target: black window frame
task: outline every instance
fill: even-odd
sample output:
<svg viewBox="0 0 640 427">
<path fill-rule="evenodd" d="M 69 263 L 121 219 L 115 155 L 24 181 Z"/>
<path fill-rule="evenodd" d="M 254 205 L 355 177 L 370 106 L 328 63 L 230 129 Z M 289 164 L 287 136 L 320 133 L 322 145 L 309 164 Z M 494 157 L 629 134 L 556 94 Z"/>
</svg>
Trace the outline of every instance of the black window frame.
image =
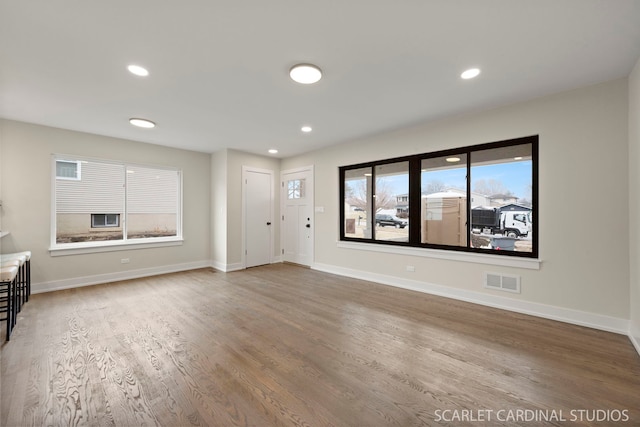
<svg viewBox="0 0 640 427">
<path fill-rule="evenodd" d="M 538 173 L 539 165 L 539 135 L 532 135 L 523 137 L 451 149 L 399 157 L 343 166 L 339 166 L 339 200 L 340 212 L 339 235 L 340 241 L 396 246 L 421 248 L 516 257 L 525 258 L 539 258 L 539 205 L 538 201 L 539 185 Z M 472 196 L 471 185 L 472 152 L 531 144 L 532 172 L 532 208 L 531 212 L 532 222 L 532 252 L 509 251 L 471 247 L 471 235 L 472 231 L 470 225 Z M 399 162 L 409 162 L 409 168 L 409 237 L 408 242 L 402 242 L 382 240 L 376 240 L 373 226 L 371 238 L 353 237 L 345 237 L 345 175 L 348 170 L 366 168 L 371 168 L 373 189 L 372 194 L 367 195 L 369 204 L 373 206 L 373 194 L 375 194 L 375 172 L 376 166 Z M 467 220 L 466 227 L 466 246 L 456 246 L 421 242 L 421 228 L 420 224 L 422 191 L 421 184 L 421 165 L 423 159 L 449 156 L 466 155 L 466 170 L 467 174 L 466 185 Z"/>
</svg>

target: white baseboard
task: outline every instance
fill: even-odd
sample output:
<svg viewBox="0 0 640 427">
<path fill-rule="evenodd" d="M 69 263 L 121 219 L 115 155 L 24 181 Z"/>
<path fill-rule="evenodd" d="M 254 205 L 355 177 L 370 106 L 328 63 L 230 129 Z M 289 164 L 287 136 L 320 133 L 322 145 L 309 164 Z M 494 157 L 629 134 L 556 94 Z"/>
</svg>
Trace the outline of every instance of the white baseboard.
<svg viewBox="0 0 640 427">
<path fill-rule="evenodd" d="M 215 269 L 224 272 L 228 272 L 241 270 L 245 268 L 243 264 L 240 262 L 241 263 L 226 264 L 216 261 L 211 261 L 211 262 L 210 266 Z"/>
<path fill-rule="evenodd" d="M 421 292 L 516 312 L 611 332 L 629 335 L 629 321 L 625 319 L 554 306 L 493 295 L 413 280 L 401 278 L 320 263 L 315 263 L 311 268 L 316 270 L 339 275 Z"/>
<path fill-rule="evenodd" d="M 242 270 L 246 268 L 242 262 L 238 263 L 228 264 L 224 264 L 220 262 L 216 261 L 211 261 L 211 267 L 217 270 L 224 272 L 230 272 L 235 271 Z M 275 257 L 271 262 L 271 264 L 279 263 L 283 262 L 281 257 Z"/>
<path fill-rule="evenodd" d="M 638 354 L 640 355 L 640 338 L 636 338 L 640 336 L 640 331 L 636 330 L 635 331 L 633 327 L 631 327 L 628 334 L 629 338 L 634 346 Z"/>
<path fill-rule="evenodd" d="M 36 294 L 74 288 L 125 280 L 183 271 L 211 267 L 211 260 L 200 261 L 134 270 L 110 273 L 59 280 L 32 284 L 32 293 Z"/>
</svg>

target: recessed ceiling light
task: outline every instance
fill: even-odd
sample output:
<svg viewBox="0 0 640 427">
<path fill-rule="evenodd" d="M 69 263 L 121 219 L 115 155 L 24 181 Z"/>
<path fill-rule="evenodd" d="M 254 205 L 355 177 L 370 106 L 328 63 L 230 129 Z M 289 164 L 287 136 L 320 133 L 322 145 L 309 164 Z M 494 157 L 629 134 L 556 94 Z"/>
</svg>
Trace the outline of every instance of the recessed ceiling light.
<svg viewBox="0 0 640 427">
<path fill-rule="evenodd" d="M 127 68 L 131 73 L 138 76 L 145 77 L 149 75 L 149 71 L 143 67 L 136 65 L 129 65 Z"/>
<path fill-rule="evenodd" d="M 463 79 L 471 79 L 477 77 L 480 73 L 481 72 L 480 69 L 476 68 L 472 68 L 463 72 L 460 77 Z"/>
<path fill-rule="evenodd" d="M 267 151 L 271 154 L 275 154 L 278 153 L 278 150 L 276 149 L 270 149 Z"/>
<path fill-rule="evenodd" d="M 302 132 L 308 133 L 312 131 L 312 128 L 309 126 L 303 126 L 301 129 Z"/>
<path fill-rule="evenodd" d="M 514 160 L 518 161 L 523 159 L 523 157 L 519 156 L 515 157 L 514 156 Z"/>
<path fill-rule="evenodd" d="M 154 122 L 151 121 L 146 119 L 136 118 L 132 118 L 128 120 L 132 125 L 143 128 L 153 128 L 156 126 Z"/>
<path fill-rule="evenodd" d="M 460 162 L 458 161 L 462 160 L 458 157 L 450 157 L 446 158 L 446 161 L 450 163 Z"/>
<path fill-rule="evenodd" d="M 298 64 L 291 68 L 289 73 L 291 78 L 295 81 L 302 84 L 312 84 L 317 82 L 321 79 L 322 75 L 321 69 L 314 65 L 310 64 Z"/>
</svg>

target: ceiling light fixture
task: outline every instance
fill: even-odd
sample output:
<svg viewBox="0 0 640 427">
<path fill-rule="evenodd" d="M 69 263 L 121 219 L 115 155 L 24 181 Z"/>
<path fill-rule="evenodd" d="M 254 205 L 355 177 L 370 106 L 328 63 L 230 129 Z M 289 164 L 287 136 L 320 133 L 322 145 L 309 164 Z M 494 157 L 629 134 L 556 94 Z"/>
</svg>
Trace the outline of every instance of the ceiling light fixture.
<svg viewBox="0 0 640 427">
<path fill-rule="evenodd" d="M 460 162 L 458 161 L 462 160 L 458 157 L 450 157 L 446 158 L 446 161 L 450 163 Z"/>
<path fill-rule="evenodd" d="M 460 76 L 463 79 L 471 79 L 477 77 L 480 73 L 481 72 L 480 69 L 476 68 L 472 68 L 463 72 Z"/>
<path fill-rule="evenodd" d="M 153 122 L 149 120 L 140 118 L 130 118 L 129 121 L 132 125 L 139 127 L 148 129 L 153 128 L 157 125 Z"/>
<path fill-rule="evenodd" d="M 318 82 L 322 77 L 322 73 L 319 67 L 311 64 L 299 64 L 292 67 L 289 72 L 291 79 L 298 83 L 305 84 L 312 84 Z"/>
<path fill-rule="evenodd" d="M 518 161 L 523 159 L 523 157 L 519 156 L 515 157 L 514 156 L 514 160 Z"/>
<path fill-rule="evenodd" d="M 136 65 L 129 65 L 127 68 L 129 72 L 133 74 L 138 76 L 145 77 L 149 75 L 149 71 L 143 67 Z"/>
<path fill-rule="evenodd" d="M 270 149 L 267 151 L 271 154 L 277 154 L 278 152 L 278 150 L 276 149 Z"/>
<path fill-rule="evenodd" d="M 303 126 L 301 129 L 302 132 L 307 133 L 311 132 L 312 130 L 313 129 L 309 126 Z"/>
</svg>

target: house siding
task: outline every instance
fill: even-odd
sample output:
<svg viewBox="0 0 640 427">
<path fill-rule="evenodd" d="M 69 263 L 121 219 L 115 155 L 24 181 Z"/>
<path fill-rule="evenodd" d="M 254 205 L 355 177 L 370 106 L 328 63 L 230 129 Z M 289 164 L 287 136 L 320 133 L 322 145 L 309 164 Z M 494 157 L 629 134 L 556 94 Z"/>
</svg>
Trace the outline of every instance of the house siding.
<svg viewBox="0 0 640 427">
<path fill-rule="evenodd" d="M 56 179 L 56 214 L 85 214 L 124 213 L 124 175 L 122 165 L 114 164 L 90 162 L 82 162 L 81 175 L 79 180 Z"/>
<path fill-rule="evenodd" d="M 129 238 L 176 235 L 178 226 L 180 183 L 180 171 L 139 166 L 126 165 L 126 174 L 124 164 L 104 162 L 82 161 L 79 179 L 56 179 L 56 238 L 58 242 L 93 240 L 121 239 L 124 224 L 126 224 Z M 92 227 L 91 214 L 120 214 L 120 227 Z M 125 186 L 127 212 L 125 217 Z"/>
<path fill-rule="evenodd" d="M 174 170 L 166 170 L 154 169 L 136 166 L 129 166 L 127 175 L 128 201 L 128 213 L 133 214 L 147 213 L 164 214 L 176 214 L 178 205 L 177 200 L 179 194 L 178 190 L 179 180 L 175 177 L 181 172 Z"/>
</svg>

